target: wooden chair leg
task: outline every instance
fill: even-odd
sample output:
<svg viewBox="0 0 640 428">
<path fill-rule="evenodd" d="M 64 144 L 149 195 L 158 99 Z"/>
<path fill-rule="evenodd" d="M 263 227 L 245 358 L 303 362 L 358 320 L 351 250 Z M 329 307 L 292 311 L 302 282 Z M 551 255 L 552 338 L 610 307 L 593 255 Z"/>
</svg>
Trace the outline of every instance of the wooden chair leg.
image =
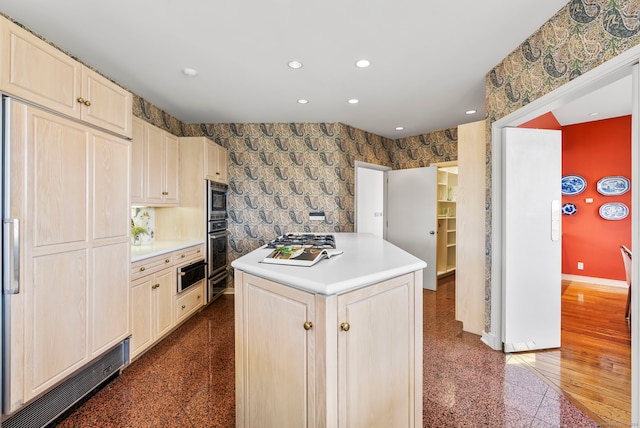
<svg viewBox="0 0 640 428">
<path fill-rule="evenodd" d="M 628 291 L 626 307 L 626 319 L 630 319 L 630 310 L 631 292 L 631 288 L 629 287 Z"/>
</svg>

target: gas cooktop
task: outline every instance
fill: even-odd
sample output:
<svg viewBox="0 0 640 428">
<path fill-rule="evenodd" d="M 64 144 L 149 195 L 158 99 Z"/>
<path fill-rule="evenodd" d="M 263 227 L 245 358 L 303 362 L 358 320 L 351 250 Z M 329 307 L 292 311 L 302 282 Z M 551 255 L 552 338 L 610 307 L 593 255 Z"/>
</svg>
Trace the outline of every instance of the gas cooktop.
<svg viewBox="0 0 640 428">
<path fill-rule="evenodd" d="M 281 246 L 302 246 L 312 248 L 336 248 L 334 236 L 329 234 L 296 234 L 290 233 L 278 237 L 271 241 L 267 245 L 268 248 L 275 248 Z"/>
</svg>

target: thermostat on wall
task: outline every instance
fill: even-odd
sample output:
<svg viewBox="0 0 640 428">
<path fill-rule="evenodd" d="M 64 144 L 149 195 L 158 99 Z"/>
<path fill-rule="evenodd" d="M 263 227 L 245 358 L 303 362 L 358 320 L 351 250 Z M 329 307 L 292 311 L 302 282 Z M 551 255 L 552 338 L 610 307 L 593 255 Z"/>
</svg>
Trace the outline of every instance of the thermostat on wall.
<svg viewBox="0 0 640 428">
<path fill-rule="evenodd" d="M 324 211 L 319 211 L 321 212 L 310 212 L 309 215 L 309 220 L 321 221 L 325 220 L 325 215 Z"/>
</svg>

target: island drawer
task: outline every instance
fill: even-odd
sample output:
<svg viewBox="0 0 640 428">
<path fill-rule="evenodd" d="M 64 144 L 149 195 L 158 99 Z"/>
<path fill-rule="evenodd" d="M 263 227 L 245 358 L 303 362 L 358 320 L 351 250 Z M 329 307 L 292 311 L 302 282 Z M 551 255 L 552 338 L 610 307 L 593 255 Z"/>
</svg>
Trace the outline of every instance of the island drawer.
<svg viewBox="0 0 640 428">
<path fill-rule="evenodd" d="M 204 299 L 204 280 L 202 280 L 200 284 L 192 286 L 187 290 L 176 296 L 176 322 L 177 324 L 197 310 L 203 305 Z"/>
<path fill-rule="evenodd" d="M 132 263 L 131 270 L 131 281 L 156 272 L 172 265 L 174 260 L 172 252 L 165 254 L 149 258 Z"/>
</svg>

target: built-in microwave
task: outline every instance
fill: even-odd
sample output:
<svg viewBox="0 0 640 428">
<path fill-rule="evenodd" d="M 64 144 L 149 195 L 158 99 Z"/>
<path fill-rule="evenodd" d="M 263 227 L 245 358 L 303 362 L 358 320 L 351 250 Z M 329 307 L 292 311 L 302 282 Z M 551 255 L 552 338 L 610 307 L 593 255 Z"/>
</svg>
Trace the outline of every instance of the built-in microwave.
<svg viewBox="0 0 640 428">
<path fill-rule="evenodd" d="M 225 219 L 227 215 L 227 185 L 211 181 L 207 181 L 208 185 L 207 187 L 208 191 L 207 199 L 209 220 Z"/>
<path fill-rule="evenodd" d="M 177 292 L 179 293 L 200 282 L 206 277 L 206 270 L 207 264 L 203 258 L 193 263 L 178 267 L 177 272 Z"/>
</svg>

